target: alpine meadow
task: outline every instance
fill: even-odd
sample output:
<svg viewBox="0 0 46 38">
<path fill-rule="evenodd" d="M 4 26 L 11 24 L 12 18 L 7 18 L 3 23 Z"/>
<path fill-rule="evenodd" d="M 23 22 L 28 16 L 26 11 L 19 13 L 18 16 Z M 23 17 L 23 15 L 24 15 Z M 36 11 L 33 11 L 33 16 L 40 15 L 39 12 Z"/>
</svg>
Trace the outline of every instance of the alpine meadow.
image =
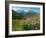
<svg viewBox="0 0 46 38">
<path fill-rule="evenodd" d="M 23 31 L 36 30 L 40 30 L 40 8 L 36 7 L 13 7 L 12 10 L 12 31 Z"/>
</svg>

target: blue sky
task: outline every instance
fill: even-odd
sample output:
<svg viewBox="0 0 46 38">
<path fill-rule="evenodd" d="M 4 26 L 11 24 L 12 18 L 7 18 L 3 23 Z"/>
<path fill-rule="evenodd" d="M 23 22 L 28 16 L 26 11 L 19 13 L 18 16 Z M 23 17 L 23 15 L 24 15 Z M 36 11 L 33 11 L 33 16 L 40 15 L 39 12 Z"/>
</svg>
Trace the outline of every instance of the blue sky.
<svg viewBox="0 0 46 38">
<path fill-rule="evenodd" d="M 14 10 L 18 12 L 22 11 L 26 12 L 31 11 L 38 13 L 40 13 L 40 8 L 36 7 L 13 7 L 13 11 Z"/>
</svg>

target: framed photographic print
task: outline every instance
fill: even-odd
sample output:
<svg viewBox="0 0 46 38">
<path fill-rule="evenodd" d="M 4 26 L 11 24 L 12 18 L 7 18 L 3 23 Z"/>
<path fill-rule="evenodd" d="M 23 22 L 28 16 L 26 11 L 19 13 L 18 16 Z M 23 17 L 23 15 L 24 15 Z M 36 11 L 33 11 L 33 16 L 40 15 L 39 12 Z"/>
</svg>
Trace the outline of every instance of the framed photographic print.
<svg viewBox="0 0 46 38">
<path fill-rule="evenodd" d="M 6 26 L 5 31 L 6 29 L 5 33 L 6 37 L 12 37 L 25 36 L 31 36 L 44 35 L 45 33 L 45 3 L 35 2 L 26 2 L 22 1 L 24 2 L 20 1 L 22 2 L 18 1 L 6 1 L 6 5 L 5 9 L 6 7 L 5 19 L 6 17 L 5 21 L 6 25 L 4 26 Z"/>
</svg>

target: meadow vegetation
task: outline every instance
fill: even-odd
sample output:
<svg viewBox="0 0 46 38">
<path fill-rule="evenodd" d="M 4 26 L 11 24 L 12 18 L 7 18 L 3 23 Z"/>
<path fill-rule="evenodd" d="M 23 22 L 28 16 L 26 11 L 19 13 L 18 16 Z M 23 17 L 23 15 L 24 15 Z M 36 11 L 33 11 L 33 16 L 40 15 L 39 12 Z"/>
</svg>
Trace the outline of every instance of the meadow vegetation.
<svg viewBox="0 0 46 38">
<path fill-rule="evenodd" d="M 29 12 L 25 14 L 22 12 L 19 13 L 13 10 L 12 11 L 12 31 L 18 31 L 31 30 L 39 30 L 40 28 L 40 14 L 35 13 L 30 11 Z"/>
</svg>

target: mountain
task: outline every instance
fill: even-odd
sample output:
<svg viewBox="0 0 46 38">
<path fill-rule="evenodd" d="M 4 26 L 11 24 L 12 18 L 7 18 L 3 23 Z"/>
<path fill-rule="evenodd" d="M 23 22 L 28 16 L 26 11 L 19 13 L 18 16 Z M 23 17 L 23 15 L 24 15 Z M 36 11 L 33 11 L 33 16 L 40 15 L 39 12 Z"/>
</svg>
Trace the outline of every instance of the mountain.
<svg viewBox="0 0 46 38">
<path fill-rule="evenodd" d="M 13 10 L 12 11 L 12 19 L 20 19 L 24 17 L 23 13 L 19 13 Z"/>
<path fill-rule="evenodd" d="M 26 17 L 29 16 L 35 15 L 36 16 L 40 15 L 40 13 L 36 13 L 36 12 L 30 10 L 27 12 L 23 11 L 23 10 L 19 12 L 17 11 L 12 10 L 12 18 L 15 19 L 21 19 Z"/>
</svg>

